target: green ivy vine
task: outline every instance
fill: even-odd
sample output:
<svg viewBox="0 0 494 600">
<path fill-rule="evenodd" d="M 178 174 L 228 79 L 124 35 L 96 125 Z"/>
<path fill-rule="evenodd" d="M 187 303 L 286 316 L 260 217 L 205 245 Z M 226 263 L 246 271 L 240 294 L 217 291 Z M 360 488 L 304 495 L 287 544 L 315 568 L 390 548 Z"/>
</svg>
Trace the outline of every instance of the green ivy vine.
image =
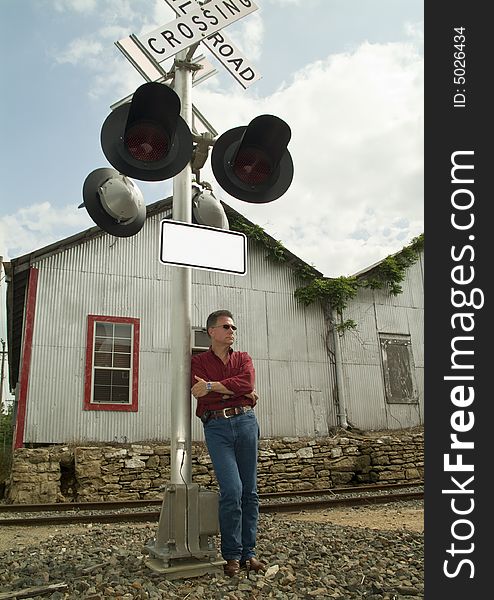
<svg viewBox="0 0 494 600">
<path fill-rule="evenodd" d="M 340 333 L 357 327 L 357 323 L 350 319 L 343 321 L 343 311 L 347 306 L 349 301 L 355 297 L 359 288 L 382 289 L 387 289 L 391 295 L 399 295 L 402 291 L 402 283 L 405 278 L 407 269 L 418 260 L 420 253 L 424 247 L 424 234 L 421 234 L 399 252 L 393 255 L 388 256 L 365 277 L 345 276 L 334 278 L 321 277 L 318 271 L 312 266 L 305 264 L 298 264 L 293 267 L 296 274 L 306 284 L 295 289 L 294 296 L 302 304 L 307 306 L 317 301 L 328 302 L 339 318 L 339 322 L 335 326 Z M 250 224 L 237 217 L 230 225 L 232 230 L 242 232 L 249 238 L 261 243 L 267 250 L 266 258 L 279 262 L 287 261 L 287 251 L 281 242 L 272 239 L 260 226 Z"/>
<path fill-rule="evenodd" d="M 261 243 L 267 250 L 266 258 L 267 258 L 276 262 L 282 262 L 286 261 L 286 250 L 282 243 L 272 238 L 259 226 L 254 224 L 250 224 L 238 218 L 233 220 L 230 224 L 231 229 L 245 234 L 249 238 Z"/>
<path fill-rule="evenodd" d="M 418 260 L 419 255 L 424 246 L 424 234 L 413 239 L 410 245 L 406 246 L 397 254 L 386 257 L 378 266 L 367 279 L 363 280 L 363 285 L 372 289 L 381 289 L 388 285 L 391 295 L 397 295 L 402 292 L 401 284 L 405 277 L 407 269 Z"/>
</svg>

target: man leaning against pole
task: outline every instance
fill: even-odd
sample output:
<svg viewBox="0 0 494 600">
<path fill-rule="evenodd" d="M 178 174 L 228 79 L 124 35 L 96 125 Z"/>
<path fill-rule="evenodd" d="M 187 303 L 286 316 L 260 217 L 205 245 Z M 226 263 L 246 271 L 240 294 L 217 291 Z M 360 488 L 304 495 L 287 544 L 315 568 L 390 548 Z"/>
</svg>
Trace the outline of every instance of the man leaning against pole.
<svg viewBox="0 0 494 600">
<path fill-rule="evenodd" d="M 257 572 L 266 567 L 255 555 L 259 502 L 257 490 L 257 467 L 259 428 L 254 409 L 258 396 L 255 390 L 255 370 L 249 353 L 232 350 L 236 329 L 232 313 L 227 310 L 217 310 L 209 315 L 206 325 L 211 344 L 208 351 L 192 356 L 191 375 L 191 392 L 197 400 L 196 414 L 203 423 L 206 442 L 220 490 L 219 507 L 219 521 L 221 537 L 221 553 L 225 562 L 224 571 L 227 576 L 234 577 L 243 568 Z"/>
</svg>

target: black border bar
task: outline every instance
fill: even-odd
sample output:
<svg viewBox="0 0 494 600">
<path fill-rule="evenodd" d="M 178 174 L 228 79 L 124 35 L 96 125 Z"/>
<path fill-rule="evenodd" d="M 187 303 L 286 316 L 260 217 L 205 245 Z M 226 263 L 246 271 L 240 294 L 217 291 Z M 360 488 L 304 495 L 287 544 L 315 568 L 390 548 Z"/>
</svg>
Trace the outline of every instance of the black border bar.
<svg viewBox="0 0 494 600">
<path fill-rule="evenodd" d="M 460 1 L 436 2 L 425 2 L 425 242 L 427 259 L 425 272 L 425 598 L 451 600 L 490 597 L 492 527 L 490 481 L 492 477 L 492 421 L 494 357 L 490 347 L 494 332 L 492 324 L 492 243 L 494 236 L 491 213 L 494 196 L 489 184 L 493 177 L 492 159 L 493 103 L 490 94 L 493 25 L 488 16 L 489 3 Z"/>
</svg>

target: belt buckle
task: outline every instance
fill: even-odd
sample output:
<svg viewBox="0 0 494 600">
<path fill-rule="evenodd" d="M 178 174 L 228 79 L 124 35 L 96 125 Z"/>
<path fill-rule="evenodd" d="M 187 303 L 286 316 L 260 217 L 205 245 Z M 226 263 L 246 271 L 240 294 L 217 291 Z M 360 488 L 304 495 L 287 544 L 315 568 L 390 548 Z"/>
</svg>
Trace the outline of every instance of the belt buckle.
<svg viewBox="0 0 494 600">
<path fill-rule="evenodd" d="M 235 416 L 236 413 L 235 413 L 232 415 L 228 415 L 226 414 L 226 410 L 232 410 L 229 408 L 224 408 L 223 410 L 222 408 L 223 417 L 226 419 L 228 419 L 234 416 Z"/>
</svg>

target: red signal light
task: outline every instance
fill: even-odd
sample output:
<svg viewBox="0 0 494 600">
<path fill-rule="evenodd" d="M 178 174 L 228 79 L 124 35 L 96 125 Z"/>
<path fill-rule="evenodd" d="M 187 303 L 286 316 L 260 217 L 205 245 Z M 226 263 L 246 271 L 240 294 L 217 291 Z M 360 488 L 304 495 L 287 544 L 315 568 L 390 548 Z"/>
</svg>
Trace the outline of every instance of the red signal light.
<svg viewBox="0 0 494 600">
<path fill-rule="evenodd" d="M 168 154 L 170 143 L 165 131 L 154 124 L 146 123 L 138 123 L 133 125 L 126 131 L 125 138 L 125 145 L 130 155 L 138 161 L 151 162 L 162 160 Z"/>
<path fill-rule="evenodd" d="M 136 179 L 147 181 L 159 181 L 169 179 L 184 169 L 192 157 L 193 145 L 192 135 L 186 122 L 180 115 L 181 103 L 177 94 L 167 85 L 155 82 L 150 82 L 142 85 L 135 90 L 131 101 L 119 106 L 106 118 L 101 131 L 101 143 L 104 154 L 114 168 L 123 174 Z"/>
<path fill-rule="evenodd" d="M 274 115 L 261 115 L 256 117 L 246 126 L 236 127 L 222 134 L 214 143 L 211 158 L 212 170 L 219 185 L 232 196 L 244 201 L 254 203 L 266 203 L 275 200 L 285 193 L 291 184 L 293 176 L 293 162 L 287 147 L 291 137 L 291 130 L 287 123 Z"/>
<path fill-rule="evenodd" d="M 259 149 L 249 148 L 244 148 L 239 150 L 235 158 L 233 166 L 233 170 L 236 176 L 244 183 L 252 185 L 258 185 L 263 183 L 268 180 L 272 173 L 271 162 L 265 152 Z"/>
</svg>

